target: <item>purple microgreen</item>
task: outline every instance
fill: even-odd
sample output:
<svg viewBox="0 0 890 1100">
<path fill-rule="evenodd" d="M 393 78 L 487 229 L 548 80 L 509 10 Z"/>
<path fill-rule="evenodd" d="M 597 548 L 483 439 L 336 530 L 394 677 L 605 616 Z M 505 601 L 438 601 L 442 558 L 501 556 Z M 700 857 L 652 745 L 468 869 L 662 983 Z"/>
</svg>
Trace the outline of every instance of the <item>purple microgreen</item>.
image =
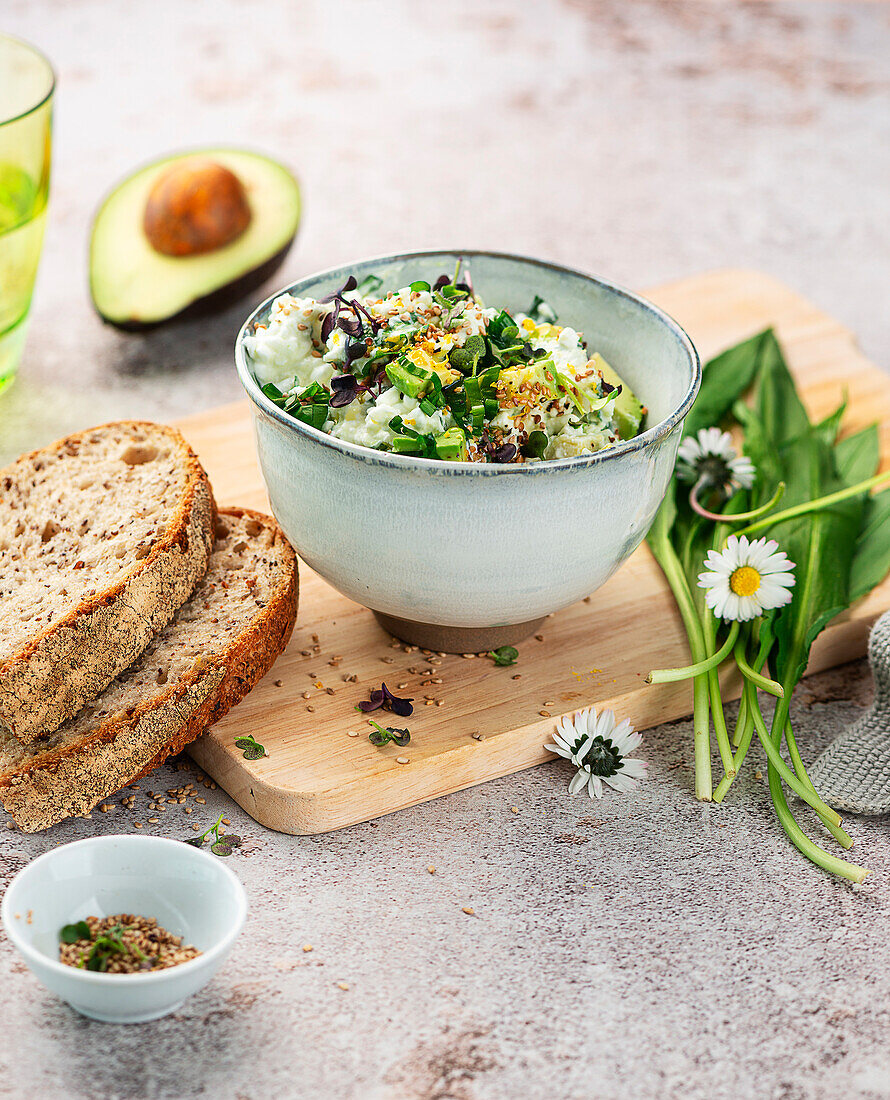
<svg viewBox="0 0 890 1100">
<path fill-rule="evenodd" d="M 364 342 L 359 340 L 348 344 L 346 350 L 346 360 L 347 364 L 365 356 L 368 351 Z"/>
<path fill-rule="evenodd" d="M 351 317 L 340 314 L 337 320 L 337 327 L 347 335 L 353 338 L 361 337 L 363 330 L 363 326 L 361 318 L 356 309 L 356 315 Z M 354 307 L 356 303 L 348 303 Z"/>
<path fill-rule="evenodd" d="M 350 275 L 342 287 L 323 298 L 318 300 L 321 304 L 333 301 L 339 298 L 346 292 L 356 289 L 357 283 L 354 276 Z"/>
<path fill-rule="evenodd" d="M 507 443 L 490 451 L 489 456 L 492 462 L 504 464 L 512 462 L 517 453 L 517 449 L 515 445 L 511 443 Z"/>
<path fill-rule="evenodd" d="M 439 276 L 433 286 L 433 290 L 440 291 L 445 286 L 451 284 L 451 276 L 444 274 Z"/>
<path fill-rule="evenodd" d="M 347 374 L 333 377 L 330 382 L 332 394 L 329 405 L 334 408 L 339 408 L 347 406 L 353 402 L 364 388 L 352 375 Z"/>
<path fill-rule="evenodd" d="M 339 300 L 335 300 L 333 310 L 326 315 L 322 322 L 320 335 L 322 344 L 326 344 L 337 322 L 339 316 L 340 306 Z"/>
<path fill-rule="evenodd" d="M 360 702 L 357 708 L 364 713 L 369 713 L 382 707 L 402 717 L 409 717 L 413 712 L 412 699 L 396 697 L 383 682 L 381 688 L 372 690 L 368 700 Z"/>
<path fill-rule="evenodd" d="M 368 700 L 363 700 L 357 705 L 357 709 L 364 713 L 370 713 L 382 707 L 384 702 L 384 695 L 382 690 L 378 689 L 373 689 Z"/>
</svg>

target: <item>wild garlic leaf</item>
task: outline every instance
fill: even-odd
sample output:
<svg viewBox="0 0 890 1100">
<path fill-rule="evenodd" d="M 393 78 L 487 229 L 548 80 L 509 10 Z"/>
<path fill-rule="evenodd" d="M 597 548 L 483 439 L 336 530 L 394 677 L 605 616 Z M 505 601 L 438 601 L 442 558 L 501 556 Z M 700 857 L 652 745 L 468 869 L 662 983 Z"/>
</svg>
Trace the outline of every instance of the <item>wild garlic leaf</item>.
<svg viewBox="0 0 890 1100">
<path fill-rule="evenodd" d="M 777 654 L 772 665 L 774 674 L 788 694 L 805 670 L 811 645 L 818 633 L 850 603 L 850 573 L 855 545 L 862 520 L 863 502 L 852 498 L 825 510 L 806 514 L 777 525 L 769 532 L 797 565 L 795 586 L 792 602 L 781 609 L 775 619 Z M 779 451 L 783 479 L 786 483 L 786 494 L 782 504 L 789 507 L 833 492 L 845 486 L 835 467 L 833 450 L 814 427 Z"/>
<path fill-rule="evenodd" d="M 762 337 L 754 409 L 763 424 L 766 435 L 774 447 L 780 447 L 809 431 L 812 427 L 773 330 L 767 330 Z"/>
<path fill-rule="evenodd" d="M 835 458 L 839 475 L 847 485 L 854 485 L 872 476 L 877 470 L 879 462 L 879 438 L 877 425 L 873 424 L 858 432 L 842 439 L 835 444 Z"/>
<path fill-rule="evenodd" d="M 768 332 L 763 332 L 724 352 L 708 362 L 705 366 L 700 391 L 685 423 L 684 435 L 694 435 L 699 429 L 712 427 L 720 423 L 731 409 L 734 403 L 751 385 L 757 373 L 761 360 L 762 351 Z"/>
<path fill-rule="evenodd" d="M 869 498 L 864 507 L 864 521 L 855 549 L 850 578 L 850 597 L 852 602 L 867 594 L 885 578 L 890 570 L 890 491 L 886 490 Z"/>
</svg>

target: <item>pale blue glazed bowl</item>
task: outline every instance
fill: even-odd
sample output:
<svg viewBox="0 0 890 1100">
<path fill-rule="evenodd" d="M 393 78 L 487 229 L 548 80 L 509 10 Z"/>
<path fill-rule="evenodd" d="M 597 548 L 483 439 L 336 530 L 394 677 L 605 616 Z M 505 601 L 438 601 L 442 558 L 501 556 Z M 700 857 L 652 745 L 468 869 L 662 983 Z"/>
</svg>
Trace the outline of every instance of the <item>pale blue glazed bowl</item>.
<svg viewBox="0 0 890 1100">
<path fill-rule="evenodd" d="M 175 1010 L 186 999 L 204 986 L 224 962 L 244 924 L 247 910 L 246 894 L 238 878 L 222 860 L 181 841 L 142 835 L 93 837 L 53 848 L 25 866 L 11 881 L 0 904 L 0 922 L 7 936 L 39 981 L 82 1014 L 107 1023 L 138 1023 L 156 1019 Z M 202 954 L 180 965 L 147 973 L 111 974 L 74 968 L 58 961 L 60 928 L 92 915 L 104 917 L 120 913 L 156 918 L 161 926 L 201 950 Z"/>
<path fill-rule="evenodd" d="M 345 595 L 372 609 L 387 629 L 414 643 L 441 650 L 474 651 L 519 640 L 534 630 L 542 618 L 597 590 L 645 538 L 671 478 L 683 423 L 700 387 L 700 358 L 688 336 L 669 316 L 642 297 L 593 276 L 545 262 L 511 255 L 466 250 L 416 253 L 373 258 L 306 277 L 275 293 L 250 315 L 237 337 L 235 352 L 238 374 L 252 404 L 259 460 L 275 516 L 303 560 Z M 453 271 L 458 255 L 469 265 L 475 290 L 487 304 L 523 312 L 537 293 L 553 306 L 561 322 L 584 333 L 590 350 L 602 353 L 648 408 L 647 430 L 636 438 L 593 455 L 519 465 L 443 462 L 381 452 L 336 439 L 285 414 L 262 394 L 243 344 L 256 321 L 265 321 L 273 298 L 286 291 L 301 297 L 321 297 L 340 287 L 349 275 L 378 274 L 387 290 Z"/>
</svg>

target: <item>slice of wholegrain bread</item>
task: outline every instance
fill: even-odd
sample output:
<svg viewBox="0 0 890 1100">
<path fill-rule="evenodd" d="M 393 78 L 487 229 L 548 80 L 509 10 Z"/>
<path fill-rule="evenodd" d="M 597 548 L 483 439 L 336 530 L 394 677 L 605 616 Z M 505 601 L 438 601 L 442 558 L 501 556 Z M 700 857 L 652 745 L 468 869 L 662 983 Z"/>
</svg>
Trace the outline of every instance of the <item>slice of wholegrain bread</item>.
<svg viewBox="0 0 890 1100">
<path fill-rule="evenodd" d="M 217 523 L 217 536 L 207 573 L 193 594 L 137 661 L 81 711 L 37 746 L 25 747 L 9 734 L 0 734 L 0 800 L 25 832 L 41 830 L 69 816 L 83 814 L 128 783 L 152 770 L 196 737 L 248 693 L 285 647 L 295 623 L 298 595 L 296 555 L 272 518 L 243 509 L 221 510 Z"/>
<path fill-rule="evenodd" d="M 206 570 L 213 538 L 214 501 L 207 475 L 184 439 L 174 429 L 145 422 L 123 421 L 77 433 L 23 457 L 0 472 L 0 725 L 27 744 L 52 731 L 129 666 L 186 600 Z"/>
</svg>

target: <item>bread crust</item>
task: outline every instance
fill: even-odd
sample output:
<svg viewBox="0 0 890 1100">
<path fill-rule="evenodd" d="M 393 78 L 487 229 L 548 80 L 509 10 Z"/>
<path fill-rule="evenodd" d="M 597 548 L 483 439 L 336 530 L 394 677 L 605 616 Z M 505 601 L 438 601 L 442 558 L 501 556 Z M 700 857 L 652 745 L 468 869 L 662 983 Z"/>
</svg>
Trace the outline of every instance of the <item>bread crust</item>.
<svg viewBox="0 0 890 1100">
<path fill-rule="evenodd" d="M 102 690 L 140 655 L 156 632 L 165 627 L 205 574 L 211 553 L 216 510 L 210 482 L 195 453 L 176 429 L 146 421 L 119 421 L 76 433 L 23 457 L 0 473 L 0 481 L 13 467 L 52 452 L 80 445 L 85 437 L 111 429 L 161 431 L 181 451 L 186 465 L 186 490 L 171 517 L 164 535 L 158 538 L 145 558 L 134 561 L 118 581 L 87 599 L 28 640 L 19 651 L 0 665 L 0 723 L 24 744 L 33 744 L 40 736 L 52 732 Z"/>
<path fill-rule="evenodd" d="M 86 813 L 122 787 L 154 770 L 169 756 L 175 754 L 240 701 L 266 673 L 287 644 L 295 624 L 298 604 L 298 576 L 296 556 L 272 518 L 248 509 L 232 508 L 220 511 L 220 516 L 249 517 L 274 530 L 275 542 L 285 550 L 286 566 L 279 589 L 226 650 L 213 655 L 167 690 L 159 692 L 136 709 L 109 718 L 80 742 L 34 756 L 13 772 L 0 776 L 0 800 L 24 832 L 40 831 L 68 817 Z"/>
</svg>

